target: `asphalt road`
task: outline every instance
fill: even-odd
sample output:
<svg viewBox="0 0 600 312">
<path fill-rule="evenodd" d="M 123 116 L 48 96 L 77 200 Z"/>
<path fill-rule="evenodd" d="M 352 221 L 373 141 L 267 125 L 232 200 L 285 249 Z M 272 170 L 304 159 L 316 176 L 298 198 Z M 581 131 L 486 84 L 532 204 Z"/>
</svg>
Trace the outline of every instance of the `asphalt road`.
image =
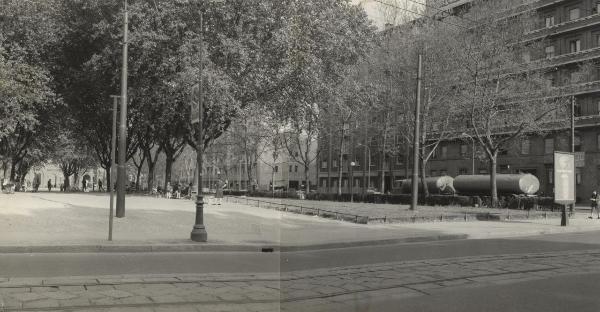
<svg viewBox="0 0 600 312">
<path fill-rule="evenodd" d="M 66 253 L 8 254 L 0 255 L 0 277 L 38 277 L 133 274 L 206 273 L 234 273 L 283 272 L 345 266 L 371 264 L 399 261 L 433 259 L 483 255 L 494 255 L 573 250 L 582 250 L 599 248 L 600 240 L 600 232 L 589 232 L 585 233 L 561 234 L 515 239 L 462 240 L 349 248 L 281 253 L 194 252 L 186 253 Z"/>
</svg>

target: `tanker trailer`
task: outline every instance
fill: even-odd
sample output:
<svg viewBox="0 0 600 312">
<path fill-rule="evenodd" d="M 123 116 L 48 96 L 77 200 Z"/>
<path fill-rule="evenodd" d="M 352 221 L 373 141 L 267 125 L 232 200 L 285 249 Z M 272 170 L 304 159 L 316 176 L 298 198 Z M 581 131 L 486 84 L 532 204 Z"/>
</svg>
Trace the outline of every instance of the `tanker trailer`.
<svg viewBox="0 0 600 312">
<path fill-rule="evenodd" d="M 428 189 L 430 194 L 453 194 L 456 192 L 453 185 L 454 179 L 449 176 L 439 176 L 437 177 L 426 177 L 425 180 L 427 184 Z M 406 179 L 402 180 L 402 184 L 401 189 L 402 193 L 408 194 L 412 192 L 412 179 Z M 419 178 L 419 188 L 421 188 L 421 182 Z"/>
<path fill-rule="evenodd" d="M 539 181 L 533 174 L 497 174 L 496 177 L 497 188 L 498 194 L 522 194 L 531 195 L 536 193 L 539 189 Z M 475 194 L 482 194 L 486 195 L 490 194 L 490 175 L 460 175 L 454 178 L 454 187 L 458 193 L 462 195 Z"/>
</svg>

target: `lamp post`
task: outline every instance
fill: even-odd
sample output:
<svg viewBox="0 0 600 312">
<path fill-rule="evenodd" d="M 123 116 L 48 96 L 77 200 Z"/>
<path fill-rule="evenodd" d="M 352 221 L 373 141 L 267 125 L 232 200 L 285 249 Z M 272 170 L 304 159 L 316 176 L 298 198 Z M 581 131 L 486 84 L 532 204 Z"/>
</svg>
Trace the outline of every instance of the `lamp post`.
<svg viewBox="0 0 600 312">
<path fill-rule="evenodd" d="M 203 191 L 202 173 L 203 165 L 204 142 L 203 123 L 203 81 L 202 77 L 203 67 L 203 34 L 204 30 L 203 19 L 203 12 L 200 10 L 200 46 L 198 83 L 198 87 L 193 89 L 193 97 L 196 99 L 198 107 L 197 111 L 198 115 L 197 126 L 197 139 L 196 143 L 197 151 L 197 175 L 198 179 L 197 188 L 196 213 L 194 226 L 190 237 L 192 241 L 201 242 L 207 242 L 207 233 L 203 221 L 203 204 L 204 206 L 202 190 Z"/>
<path fill-rule="evenodd" d="M 475 147 L 474 138 L 468 134 L 464 132 L 460 135 L 469 137 L 472 142 L 472 171 L 471 175 L 474 175 L 475 173 Z"/>
</svg>

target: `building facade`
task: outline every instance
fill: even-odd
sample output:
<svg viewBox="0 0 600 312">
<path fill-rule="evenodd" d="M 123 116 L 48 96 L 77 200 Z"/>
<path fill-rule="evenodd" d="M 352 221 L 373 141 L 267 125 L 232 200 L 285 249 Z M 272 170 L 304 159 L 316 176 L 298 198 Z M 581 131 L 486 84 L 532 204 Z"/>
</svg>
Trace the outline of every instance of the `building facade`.
<svg viewBox="0 0 600 312">
<path fill-rule="evenodd" d="M 577 198 L 581 201 L 586 201 L 592 191 L 600 189 L 600 69 L 600 0 L 517 0 L 508 2 L 507 11 L 499 12 L 498 17 L 505 17 L 533 10 L 539 18 L 534 29 L 527 32 L 526 41 L 541 44 L 543 51 L 529 51 L 523 54 L 523 61 L 531 63 L 548 76 L 557 95 L 575 98 L 575 137 Z M 335 193 L 341 176 L 342 193 L 359 193 L 371 188 L 381 192 L 395 191 L 399 186 L 397 181 L 411 174 L 412 161 L 406 153 L 391 153 L 382 148 L 380 133 L 366 129 L 364 136 L 352 133 L 353 138 L 346 138 L 345 143 L 352 147 L 340 152 L 339 133 L 332 140 L 325 135 L 321 138 L 322 153 L 319 162 L 319 188 L 321 192 Z M 544 135 L 525 138 L 500 153 L 497 169 L 499 173 L 533 173 L 540 181 L 540 194 L 553 195 L 553 151 L 571 151 L 570 128 L 552 130 Z M 428 163 L 426 170 L 428 176 L 472 174 L 488 174 L 490 165 L 471 137 L 458 134 L 454 139 L 442 142 L 433 158 Z M 441 19 L 467 11 L 473 0 L 429 0 L 427 13 Z"/>
</svg>

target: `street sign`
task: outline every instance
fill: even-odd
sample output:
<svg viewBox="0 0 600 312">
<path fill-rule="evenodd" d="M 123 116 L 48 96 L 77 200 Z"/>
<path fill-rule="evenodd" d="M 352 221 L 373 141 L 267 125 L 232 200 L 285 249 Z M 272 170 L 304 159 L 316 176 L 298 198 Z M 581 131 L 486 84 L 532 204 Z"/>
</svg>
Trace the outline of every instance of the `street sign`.
<svg viewBox="0 0 600 312">
<path fill-rule="evenodd" d="M 554 152 L 554 170 L 555 184 L 554 199 L 555 203 L 566 205 L 575 203 L 575 156 L 573 153 L 559 152 Z"/>
<path fill-rule="evenodd" d="M 192 91 L 190 102 L 190 106 L 191 108 L 190 112 L 191 124 L 199 123 L 199 88 L 197 84 L 193 86 Z"/>
</svg>

